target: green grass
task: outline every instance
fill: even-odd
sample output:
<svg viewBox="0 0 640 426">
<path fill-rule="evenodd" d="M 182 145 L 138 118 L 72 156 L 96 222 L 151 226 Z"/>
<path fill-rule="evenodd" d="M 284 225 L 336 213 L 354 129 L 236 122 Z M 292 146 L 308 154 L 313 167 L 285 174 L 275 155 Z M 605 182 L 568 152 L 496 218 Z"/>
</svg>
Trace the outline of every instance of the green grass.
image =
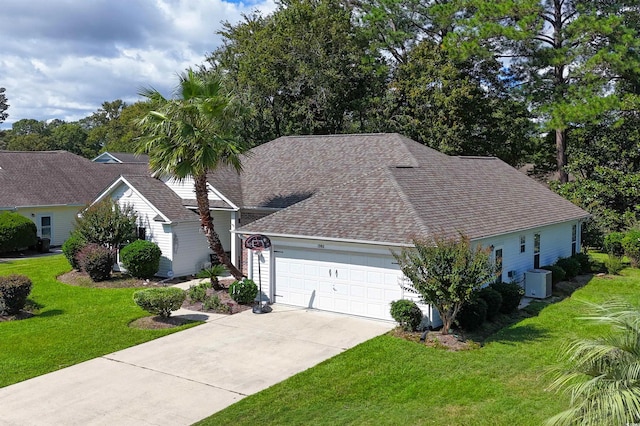
<svg viewBox="0 0 640 426">
<path fill-rule="evenodd" d="M 640 270 L 626 268 L 620 277 L 595 278 L 587 285 L 562 302 L 544 307 L 536 317 L 529 318 L 502 330 L 487 340 L 481 349 L 455 353 L 423 346 L 385 335 L 366 342 L 266 390 L 242 400 L 198 424 L 205 425 L 230 424 L 344 424 L 539 425 L 547 418 L 568 407 L 568 397 L 544 390 L 551 378 L 544 374 L 557 362 L 562 344 L 572 339 L 602 335 L 608 329 L 584 323 L 576 318 L 587 312 L 580 300 L 602 302 L 615 297 L 625 299 L 636 306 L 640 305 Z"/>
<path fill-rule="evenodd" d="M 127 325 L 135 319 L 149 315 L 132 301 L 133 288 L 102 289 L 68 286 L 57 281 L 55 277 L 71 269 L 63 255 L 53 256 L 0 263 L 0 276 L 15 273 L 29 275 L 34 285 L 29 299 L 40 307 L 36 316 L 25 320 L 0 322 L 0 387 L 8 385 L 163 336 L 196 324 L 190 324 L 178 328 L 159 330 L 143 330 L 131 328 Z"/>
</svg>

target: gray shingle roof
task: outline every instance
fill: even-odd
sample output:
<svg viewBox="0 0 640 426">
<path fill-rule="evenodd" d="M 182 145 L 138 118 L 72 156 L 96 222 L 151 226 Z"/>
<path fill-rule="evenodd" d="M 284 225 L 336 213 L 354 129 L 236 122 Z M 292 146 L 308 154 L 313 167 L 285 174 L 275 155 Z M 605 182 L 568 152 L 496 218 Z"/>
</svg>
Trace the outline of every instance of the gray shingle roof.
<svg viewBox="0 0 640 426">
<path fill-rule="evenodd" d="M 144 197 L 154 206 L 158 209 L 172 222 L 198 221 L 198 215 L 184 207 L 182 199 L 164 183 L 160 180 L 146 175 L 123 175 L 123 178 L 127 181 Z"/>
<path fill-rule="evenodd" d="M 147 172 L 147 166 L 143 164 L 99 164 L 65 151 L 42 151 L 38 152 L 0 151 L 0 208 L 11 208 L 25 206 L 66 205 L 84 205 L 93 201 L 97 195 L 120 175 L 126 173 L 134 173 L 143 174 Z"/>
<path fill-rule="evenodd" d="M 296 153 L 306 159 L 304 170 L 313 170 L 312 158 L 320 160 L 318 168 L 328 174 L 325 180 L 317 180 L 317 171 L 300 175 L 290 172 L 277 175 L 275 187 L 286 188 L 281 181 L 288 175 L 290 191 L 294 193 L 302 188 L 308 188 L 312 194 L 306 199 L 278 212 L 240 228 L 240 232 L 289 235 L 406 244 L 414 237 L 449 236 L 463 232 L 473 239 L 502 234 L 587 217 L 586 212 L 499 160 L 493 158 L 449 157 L 398 135 L 365 135 L 361 141 L 359 135 L 332 137 L 310 137 L 306 140 L 315 152 L 322 151 L 323 156 L 315 157 Z M 252 199 L 247 193 L 254 187 L 243 187 L 244 200 L 259 199 L 268 193 L 269 177 L 263 174 L 261 183 L 253 182 L 260 194 Z M 362 163 L 341 156 L 349 156 L 342 145 L 337 147 L 332 143 L 345 140 L 349 142 L 348 147 Z M 370 143 L 371 136 L 379 136 L 379 140 L 391 142 L 388 149 Z M 372 145 L 375 153 L 373 157 L 363 152 Z M 251 159 L 258 161 L 257 151 Z M 326 166 L 325 161 L 332 162 L 332 167 Z M 286 164 L 285 169 L 296 168 Z"/>
<path fill-rule="evenodd" d="M 281 208 L 289 206 L 307 198 L 323 188 L 334 186 L 360 175 L 365 171 L 385 166 L 416 166 L 418 162 L 447 156 L 398 134 L 359 134 L 354 135 L 296 136 L 282 137 L 253 149 L 242 159 L 243 171 L 240 175 L 227 168 L 216 171 L 209 178 L 210 183 L 238 206 L 249 208 Z"/>
</svg>

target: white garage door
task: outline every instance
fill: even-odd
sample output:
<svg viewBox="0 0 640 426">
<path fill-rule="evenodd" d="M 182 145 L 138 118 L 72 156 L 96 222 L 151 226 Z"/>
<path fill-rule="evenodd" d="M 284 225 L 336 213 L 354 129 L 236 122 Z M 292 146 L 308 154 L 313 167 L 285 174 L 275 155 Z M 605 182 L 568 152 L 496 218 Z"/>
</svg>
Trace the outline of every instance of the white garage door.
<svg viewBox="0 0 640 426">
<path fill-rule="evenodd" d="M 398 281 L 400 270 L 391 256 L 368 255 L 345 252 L 279 247 L 275 252 L 275 302 L 280 303 L 388 320 L 392 319 L 389 314 L 390 302 L 401 298 L 401 290 Z"/>
</svg>

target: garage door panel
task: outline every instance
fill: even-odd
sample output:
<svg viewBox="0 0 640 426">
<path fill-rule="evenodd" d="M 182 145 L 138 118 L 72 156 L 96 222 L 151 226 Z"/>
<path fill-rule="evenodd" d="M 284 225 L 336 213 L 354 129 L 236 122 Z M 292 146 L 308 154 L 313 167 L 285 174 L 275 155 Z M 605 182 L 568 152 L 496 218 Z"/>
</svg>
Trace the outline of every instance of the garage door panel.
<svg viewBox="0 0 640 426">
<path fill-rule="evenodd" d="M 398 274 L 397 266 L 392 266 L 393 260 L 390 256 L 356 254 L 348 252 L 340 252 L 305 249 L 297 249 L 285 247 L 276 251 L 275 270 L 275 284 L 276 302 L 286 303 L 298 306 L 312 306 L 318 309 L 390 320 L 389 301 L 400 298 L 387 299 L 391 295 L 399 295 Z"/>
</svg>

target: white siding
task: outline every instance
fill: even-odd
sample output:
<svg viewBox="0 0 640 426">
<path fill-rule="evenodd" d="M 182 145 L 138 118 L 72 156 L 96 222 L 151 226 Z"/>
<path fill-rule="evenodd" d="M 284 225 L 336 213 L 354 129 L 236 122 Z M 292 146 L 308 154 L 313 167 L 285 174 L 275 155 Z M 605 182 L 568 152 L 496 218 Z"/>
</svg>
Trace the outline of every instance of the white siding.
<svg viewBox="0 0 640 426">
<path fill-rule="evenodd" d="M 164 181 L 167 186 L 171 189 L 179 196 L 184 199 L 196 199 L 195 190 L 195 186 L 193 178 L 189 177 L 181 181 L 177 181 L 174 179 L 165 179 Z M 214 201 L 221 201 L 222 199 L 215 194 L 212 190 L 209 190 L 209 200 Z"/>
<path fill-rule="evenodd" d="M 50 244 L 57 246 L 62 245 L 66 240 L 75 227 L 75 219 L 82 208 L 77 206 L 57 206 L 55 207 L 29 207 L 16 209 L 16 212 L 36 223 L 38 236 L 41 236 L 40 224 L 38 220 L 40 216 L 51 216 L 52 236 Z"/>
<path fill-rule="evenodd" d="M 200 227 L 197 222 L 177 224 L 173 226 L 173 269 L 175 276 L 181 276 L 195 274 L 203 268 L 203 264 L 210 261 L 210 256 L 211 250 L 209 249 L 207 240 Z"/>
<path fill-rule="evenodd" d="M 112 191 L 111 197 L 121 205 L 131 205 L 135 210 L 138 216 L 138 226 L 146 228 L 146 239 L 157 244 L 163 253 L 160 262 L 160 267 L 157 275 L 163 277 L 168 277 L 168 271 L 173 271 L 173 241 L 172 226 L 161 223 L 154 220 L 158 213 L 145 200 L 129 189 L 127 185 L 122 183 Z"/>
<path fill-rule="evenodd" d="M 476 243 L 488 247 L 492 245 L 503 249 L 503 282 L 514 280 L 522 284 L 525 272 L 533 268 L 534 264 L 534 234 L 540 233 L 540 266 L 553 264 L 560 257 L 571 257 L 571 249 L 572 225 L 578 225 L 578 232 L 577 251 L 580 252 L 580 242 L 579 238 L 580 228 L 578 221 L 531 229 L 517 233 L 506 234 L 502 236 L 489 238 L 476 241 Z M 525 236 L 525 253 L 520 253 L 520 236 Z M 509 277 L 509 271 L 513 271 L 512 277 Z"/>
<path fill-rule="evenodd" d="M 220 239 L 222 245 L 225 251 L 227 252 L 231 251 L 231 235 L 230 231 L 231 227 L 231 211 L 211 211 L 211 215 L 213 219 L 214 224 L 214 228 Z"/>
</svg>

